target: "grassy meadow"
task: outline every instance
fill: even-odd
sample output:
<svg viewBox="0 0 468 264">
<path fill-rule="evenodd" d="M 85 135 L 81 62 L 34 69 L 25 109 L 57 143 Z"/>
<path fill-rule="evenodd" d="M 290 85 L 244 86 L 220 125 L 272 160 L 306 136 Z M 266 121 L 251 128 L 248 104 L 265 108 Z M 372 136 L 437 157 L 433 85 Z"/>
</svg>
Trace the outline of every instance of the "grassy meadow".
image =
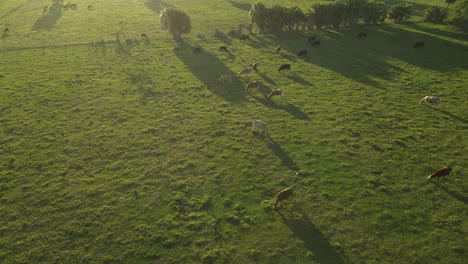
<svg viewBox="0 0 468 264">
<path fill-rule="evenodd" d="M 428 5 L 446 6 L 442 1 L 411 0 L 416 10 L 409 23 L 397 25 L 388 20 L 382 25 L 310 32 L 302 31 L 251 35 L 251 40 L 244 43 L 224 35 L 239 24 L 247 24 L 251 0 L 77 0 L 78 10 L 43 13 L 43 5 L 50 5 L 50 0 L 1 0 L 0 5 L 0 29 L 9 24 L 10 32 L 0 38 L 0 263 L 461 263 L 467 260 L 467 217 L 468 185 L 464 178 L 468 173 L 468 37 L 447 26 L 421 22 L 423 9 Z M 184 36 L 179 53 L 172 52 L 175 42 L 159 27 L 159 12 L 166 7 L 181 8 L 192 18 L 192 33 Z M 262 81 L 262 88 L 250 91 L 244 89 L 248 77 L 237 77 L 238 71 L 256 61 L 260 70 L 249 79 Z M 294 187 L 295 196 L 275 210 L 273 204 L 275 194 L 285 187 Z M 447 163 L 453 167 L 452 174 L 446 179 L 428 181 L 426 176 Z M 270 131 L 269 137 L 250 132 L 254 117 L 266 123 Z M 315 1 L 257 0 L 266 4 L 297 5 L 305 9 Z M 440 96 L 441 102 L 438 109 L 418 103 L 426 95 Z M 308 47 L 307 38 L 315 33 L 321 40 L 321 47 Z M 268 92 L 277 88 L 285 90 L 282 98 L 267 98 Z M 223 84 L 217 80 L 223 74 L 233 75 L 233 84 Z M 291 63 L 291 72 L 277 73 L 278 65 Z M 119 31 L 131 42 L 118 44 L 115 35 Z M 309 53 L 305 59 L 297 59 L 296 53 L 306 47 Z M 424 49 L 411 48 L 415 41 L 425 41 Z M 366 31 L 368 39 L 356 39 L 356 33 Z M 227 45 L 229 53 L 218 52 L 219 45 Z M 202 54 L 192 54 L 197 45 L 203 49 Z M 148 34 L 149 42 L 140 39 L 141 32 Z M 278 44 L 284 48 L 280 54 L 273 53 Z M 214 36 L 216 28 L 223 33 Z"/>
</svg>

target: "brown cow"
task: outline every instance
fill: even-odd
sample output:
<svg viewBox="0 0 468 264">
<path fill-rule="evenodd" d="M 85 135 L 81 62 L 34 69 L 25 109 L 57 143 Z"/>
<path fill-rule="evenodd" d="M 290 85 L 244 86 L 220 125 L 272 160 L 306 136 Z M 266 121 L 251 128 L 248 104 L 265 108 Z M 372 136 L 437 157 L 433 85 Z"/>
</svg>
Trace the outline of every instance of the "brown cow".
<svg viewBox="0 0 468 264">
<path fill-rule="evenodd" d="M 288 188 L 281 190 L 276 196 L 276 198 L 274 204 L 275 210 L 277 207 L 277 206 L 280 202 L 293 196 L 293 188 Z"/>
<path fill-rule="evenodd" d="M 252 63 L 254 64 L 250 64 L 250 65 L 255 72 L 257 72 L 257 70 L 258 64 L 256 63 Z"/>
<path fill-rule="evenodd" d="M 275 51 L 276 55 L 277 54 L 281 51 L 282 47 L 280 46 L 278 46 Z"/>
<path fill-rule="evenodd" d="M 245 88 L 247 90 L 255 88 L 259 88 L 260 87 L 260 83 L 257 81 L 252 81 L 248 83 L 247 84 Z"/>
<path fill-rule="evenodd" d="M 429 175 L 427 179 L 437 178 L 437 180 L 441 177 L 449 176 L 451 172 L 452 168 L 449 166 L 445 166 L 441 168 L 440 168 L 436 171 L 430 175 Z"/>
<path fill-rule="evenodd" d="M 271 98 L 273 96 L 282 96 L 283 94 L 283 90 L 281 89 L 276 89 L 272 91 L 271 92 L 268 97 Z"/>
</svg>

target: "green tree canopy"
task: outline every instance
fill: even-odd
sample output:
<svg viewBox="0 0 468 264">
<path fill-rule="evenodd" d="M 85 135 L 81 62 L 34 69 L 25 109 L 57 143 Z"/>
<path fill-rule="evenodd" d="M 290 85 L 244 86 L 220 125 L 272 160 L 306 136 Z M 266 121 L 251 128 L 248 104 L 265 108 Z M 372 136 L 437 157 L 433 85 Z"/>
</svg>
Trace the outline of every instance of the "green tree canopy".
<svg viewBox="0 0 468 264">
<path fill-rule="evenodd" d="M 180 39 L 182 34 L 187 34 L 191 32 L 191 21 L 189 16 L 185 12 L 175 9 L 165 9 L 161 11 L 160 17 L 161 29 L 168 32 L 172 34 L 173 39 Z"/>
</svg>

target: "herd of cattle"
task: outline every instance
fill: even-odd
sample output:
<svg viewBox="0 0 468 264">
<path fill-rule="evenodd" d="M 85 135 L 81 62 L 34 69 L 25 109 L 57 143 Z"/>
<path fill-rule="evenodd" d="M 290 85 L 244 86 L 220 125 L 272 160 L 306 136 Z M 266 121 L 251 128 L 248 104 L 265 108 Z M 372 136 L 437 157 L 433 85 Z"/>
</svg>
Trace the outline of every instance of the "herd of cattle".
<svg viewBox="0 0 468 264">
<path fill-rule="evenodd" d="M 293 188 L 286 188 L 277 193 L 274 203 L 275 210 L 281 202 L 293 196 Z M 252 124 L 252 133 L 259 132 L 263 133 L 267 138 L 269 135 L 269 131 L 267 125 L 262 121 L 257 119 L 253 119 Z M 448 176 L 451 172 L 451 166 L 446 166 L 439 169 L 432 174 L 428 176 L 428 179 L 437 178 L 437 180 L 441 177 Z M 245 75 L 250 77 L 257 71 L 258 63 L 253 63 L 249 67 L 241 69 L 238 73 L 238 77 Z M 433 105 L 437 108 L 440 101 L 440 97 L 430 96 L 425 96 L 420 100 L 420 104 L 426 104 Z M 320 46 L 321 42 L 316 35 L 315 35 L 308 38 L 308 42 L 311 47 Z M 232 84 L 232 76 L 224 74 L 219 77 L 218 81 L 224 84 Z M 247 90 L 261 87 L 259 81 L 249 81 L 244 88 Z M 275 96 L 283 96 L 283 89 L 274 89 L 269 93 L 268 98 Z M 278 67 L 278 72 L 282 72 L 287 70 L 291 70 L 291 64 L 283 64 Z M 307 50 L 302 50 L 296 54 L 299 59 L 307 56 Z M 367 32 L 361 32 L 356 35 L 357 39 L 367 38 Z M 413 48 L 424 48 L 424 42 L 416 42 L 413 46 Z M 228 47 L 223 45 L 219 47 L 219 52 L 229 52 Z M 250 39 L 250 35 L 243 35 L 238 39 L 241 41 L 245 41 Z M 200 53 L 203 51 L 200 47 L 195 47 L 193 51 L 195 54 Z M 277 54 L 281 52 L 282 48 L 283 47 L 279 46 L 273 51 Z M 177 46 L 173 48 L 174 53 L 179 51 L 179 47 Z"/>
</svg>

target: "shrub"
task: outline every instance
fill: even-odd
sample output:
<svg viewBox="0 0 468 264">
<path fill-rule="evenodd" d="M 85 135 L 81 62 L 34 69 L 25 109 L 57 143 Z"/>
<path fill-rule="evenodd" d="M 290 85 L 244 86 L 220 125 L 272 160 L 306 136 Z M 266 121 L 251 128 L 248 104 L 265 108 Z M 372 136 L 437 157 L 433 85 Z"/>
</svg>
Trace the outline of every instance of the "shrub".
<svg viewBox="0 0 468 264">
<path fill-rule="evenodd" d="M 390 7 L 389 14 L 389 18 L 394 20 L 395 23 L 399 24 L 409 19 L 412 11 L 412 5 L 404 2 L 402 2 L 397 4 Z"/>
<path fill-rule="evenodd" d="M 384 22 L 387 17 L 387 8 L 385 5 L 382 1 L 371 1 L 373 2 L 369 2 L 365 5 L 363 15 L 363 19 L 365 24 L 375 24 Z"/>
<path fill-rule="evenodd" d="M 457 27 L 463 31 L 468 33 L 468 0 L 459 0 L 454 4 L 453 8 L 454 10 L 453 12 L 447 20 L 448 23 Z"/>
<path fill-rule="evenodd" d="M 429 22 L 433 22 L 440 23 L 444 21 L 447 17 L 447 14 L 445 10 L 439 7 L 431 6 L 425 10 L 425 17 L 424 21 Z"/>
</svg>

